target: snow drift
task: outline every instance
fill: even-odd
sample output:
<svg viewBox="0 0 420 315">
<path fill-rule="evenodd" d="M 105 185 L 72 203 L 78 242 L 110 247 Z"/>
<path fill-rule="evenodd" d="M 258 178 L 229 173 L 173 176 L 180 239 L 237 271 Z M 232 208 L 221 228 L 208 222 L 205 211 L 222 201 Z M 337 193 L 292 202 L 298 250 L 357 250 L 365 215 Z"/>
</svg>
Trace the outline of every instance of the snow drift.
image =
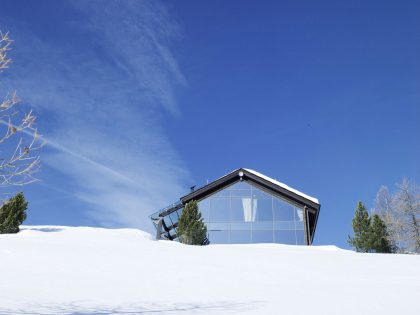
<svg viewBox="0 0 420 315">
<path fill-rule="evenodd" d="M 420 295 L 420 256 L 410 255 L 360 254 L 330 246 L 309 247 L 273 244 L 189 246 L 167 241 L 154 241 L 149 234 L 135 229 L 108 229 L 81 227 L 44 226 L 26 226 L 17 235 L 0 235 L 0 314 L 263 314 L 359 314 L 419 314 L 418 299 Z"/>
</svg>

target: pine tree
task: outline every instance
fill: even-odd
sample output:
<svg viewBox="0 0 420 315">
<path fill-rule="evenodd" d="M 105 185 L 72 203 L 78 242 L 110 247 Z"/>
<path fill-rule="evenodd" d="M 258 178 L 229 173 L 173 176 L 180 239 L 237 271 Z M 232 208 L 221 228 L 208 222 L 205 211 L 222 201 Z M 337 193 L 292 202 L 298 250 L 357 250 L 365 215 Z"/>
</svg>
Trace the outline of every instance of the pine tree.
<svg viewBox="0 0 420 315">
<path fill-rule="evenodd" d="M 180 241 L 185 244 L 194 245 L 207 245 L 209 242 L 207 238 L 207 229 L 199 211 L 198 208 L 197 202 L 194 200 L 187 203 L 184 208 L 182 212 L 181 216 L 178 222 L 177 234 Z"/>
<path fill-rule="evenodd" d="M 370 235 L 370 220 L 369 215 L 366 209 L 361 201 L 359 201 L 357 209 L 356 208 L 354 219 L 353 217 L 352 224 L 354 233 L 354 237 L 349 237 L 348 243 L 352 246 L 359 252 L 368 252 L 370 248 L 370 244 L 371 240 Z"/>
<path fill-rule="evenodd" d="M 370 234 L 370 238 L 369 251 L 373 251 L 377 253 L 391 253 L 395 252 L 395 246 L 391 245 L 388 239 L 388 235 L 387 228 L 384 222 L 378 214 L 374 214 L 371 219 Z"/>
<path fill-rule="evenodd" d="M 23 222 L 26 218 L 27 203 L 22 192 L 21 192 L 16 195 L 4 203 L 0 208 L 0 234 L 7 233 L 15 233 L 19 232 L 19 227 Z"/>
</svg>

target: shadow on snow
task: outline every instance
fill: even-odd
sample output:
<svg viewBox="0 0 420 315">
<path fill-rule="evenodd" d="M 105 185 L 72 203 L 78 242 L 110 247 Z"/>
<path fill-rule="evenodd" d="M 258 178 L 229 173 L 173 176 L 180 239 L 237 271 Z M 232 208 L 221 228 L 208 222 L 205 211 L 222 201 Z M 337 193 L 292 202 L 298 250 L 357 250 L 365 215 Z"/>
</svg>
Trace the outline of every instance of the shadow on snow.
<svg viewBox="0 0 420 315">
<path fill-rule="evenodd" d="M 218 315 L 222 312 L 243 311 L 256 309 L 258 304 L 262 303 L 259 301 L 249 302 L 222 302 L 202 304 L 195 304 L 191 303 L 187 304 L 175 304 L 171 305 L 155 304 L 151 304 L 147 306 L 134 305 L 115 307 L 108 307 L 94 306 L 86 307 L 80 306 L 75 303 L 69 304 L 65 306 L 61 305 L 28 305 L 25 307 L 14 309 L 4 309 L 0 308 L 0 314 L 5 315 L 45 315 L 49 314 L 64 315 L 105 315 L 112 314 L 116 315 L 155 314 L 163 315 L 164 314 L 181 314 L 185 313 L 192 314 L 196 314 L 213 312 Z"/>
</svg>

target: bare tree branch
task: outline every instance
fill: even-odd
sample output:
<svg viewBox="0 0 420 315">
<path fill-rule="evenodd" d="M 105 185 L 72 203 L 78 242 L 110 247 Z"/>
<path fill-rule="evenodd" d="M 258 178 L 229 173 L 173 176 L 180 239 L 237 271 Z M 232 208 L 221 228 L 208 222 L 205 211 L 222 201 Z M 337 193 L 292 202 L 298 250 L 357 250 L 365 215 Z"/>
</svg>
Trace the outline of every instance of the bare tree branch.
<svg viewBox="0 0 420 315">
<path fill-rule="evenodd" d="M 386 224 L 389 234 L 389 240 L 403 252 L 410 251 L 420 253 L 420 186 L 404 178 L 401 183 L 397 185 L 397 190 L 392 196 L 386 187 L 381 187 L 376 197 L 374 211 L 378 213 Z"/>
<path fill-rule="evenodd" d="M 404 217 L 404 230 L 405 240 L 410 243 L 410 249 L 420 254 L 420 187 L 414 183 L 410 182 L 408 179 L 404 178 L 402 182 L 397 185 L 397 191 L 394 197 L 394 202 L 395 202 L 397 211 Z"/>
<path fill-rule="evenodd" d="M 11 59 L 7 57 L 7 53 L 10 49 L 10 46 L 12 42 L 13 41 L 8 38 L 8 32 L 4 34 L 0 31 L 0 71 L 9 67 L 7 66 L 11 63 Z"/>
<path fill-rule="evenodd" d="M 32 111 L 23 114 L 14 108 L 21 102 L 14 91 L 5 97 L 0 103 L 0 125 L 4 126 L 4 131 L 0 133 L 0 145 L 2 145 L 1 153 L 7 156 L 0 157 L 0 187 L 17 186 L 22 186 L 37 181 L 34 175 L 39 169 L 40 165 L 40 159 L 37 151 L 43 146 L 40 136 L 35 126 L 36 118 Z M 3 34 L 0 30 L 0 72 L 9 67 L 11 60 L 7 55 L 12 42 L 9 38 L 7 33 Z M 15 148 L 7 155 L 5 149 Z"/>
</svg>

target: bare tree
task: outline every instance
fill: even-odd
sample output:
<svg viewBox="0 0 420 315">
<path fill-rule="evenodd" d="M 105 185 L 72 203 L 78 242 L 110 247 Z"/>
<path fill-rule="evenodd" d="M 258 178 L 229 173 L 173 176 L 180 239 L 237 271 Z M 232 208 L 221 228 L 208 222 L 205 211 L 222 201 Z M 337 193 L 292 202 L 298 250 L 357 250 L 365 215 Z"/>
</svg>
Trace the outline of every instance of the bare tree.
<svg viewBox="0 0 420 315">
<path fill-rule="evenodd" d="M 397 191 L 394 197 L 394 201 L 396 210 L 403 219 L 403 227 L 402 231 L 404 236 L 404 240 L 409 243 L 408 249 L 420 254 L 420 186 L 419 186 L 405 178 L 404 178 L 401 184 L 397 184 Z"/>
<path fill-rule="evenodd" d="M 374 212 L 376 212 L 384 222 L 387 227 L 388 235 L 388 240 L 392 246 L 397 247 L 397 244 L 399 244 L 403 237 L 400 235 L 401 227 L 401 220 L 396 214 L 394 207 L 394 203 L 393 198 L 386 186 L 382 186 L 379 190 L 376 196 Z"/>
<path fill-rule="evenodd" d="M 36 118 L 32 112 L 24 113 L 19 112 L 16 107 L 20 102 L 15 91 L 6 95 L 0 103 L 0 124 L 4 127 L 2 132 L 0 129 L 0 143 L 1 147 L 0 154 L 6 155 L 0 157 L 0 187 L 19 186 L 31 183 L 37 180 L 34 176 L 40 165 L 40 159 L 37 153 L 42 144 L 42 142 L 35 126 L 35 122 Z M 3 34 L 0 30 L 0 73 L 9 67 L 11 60 L 7 54 L 10 49 L 12 42 L 7 33 Z"/>
<path fill-rule="evenodd" d="M 387 187 L 382 186 L 378 192 L 376 198 L 374 211 L 379 214 L 381 218 L 385 223 L 387 227 L 389 235 L 389 241 L 398 247 L 400 252 L 412 251 L 420 253 L 420 187 L 407 179 L 403 179 L 402 183 L 398 184 L 396 192 L 392 196 Z"/>
</svg>

